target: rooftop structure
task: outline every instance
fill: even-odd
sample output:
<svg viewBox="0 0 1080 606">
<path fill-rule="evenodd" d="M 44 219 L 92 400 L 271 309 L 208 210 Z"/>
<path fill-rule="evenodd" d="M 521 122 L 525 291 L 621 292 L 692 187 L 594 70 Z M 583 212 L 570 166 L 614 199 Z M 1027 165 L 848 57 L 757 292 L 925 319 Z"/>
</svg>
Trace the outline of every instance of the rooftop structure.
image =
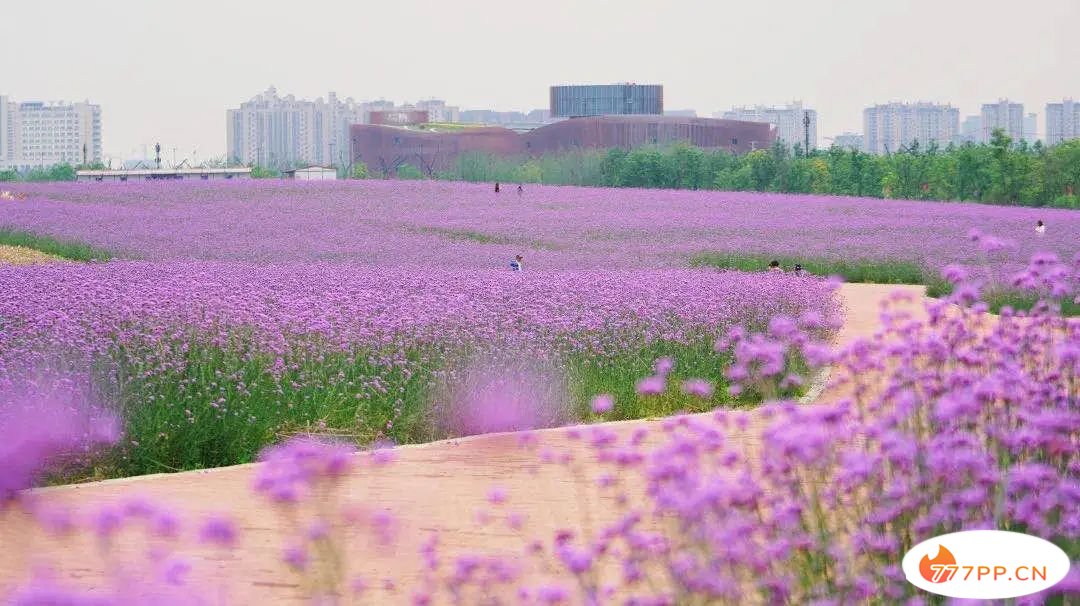
<svg viewBox="0 0 1080 606">
<path fill-rule="evenodd" d="M 609 115 L 660 115 L 664 114 L 662 85 L 640 85 L 632 83 L 604 85 L 563 85 L 550 87 L 550 117 L 575 117 Z"/>
<path fill-rule="evenodd" d="M 79 164 L 100 162 L 102 158 L 102 131 L 100 106 L 88 102 L 76 103 L 34 101 L 30 102 L 17 102 L 5 96 L 0 96 L 0 169 L 13 169 L 24 170 L 34 167 L 44 167 L 59 164 Z"/>
<path fill-rule="evenodd" d="M 308 166 L 310 167 L 292 169 L 283 171 L 283 176 L 288 179 L 310 181 L 337 180 L 337 171 L 334 167 Z"/>
<path fill-rule="evenodd" d="M 251 168 L 239 168 L 188 168 L 154 169 L 89 170 L 77 170 L 76 174 L 78 182 L 125 182 L 131 180 L 195 180 L 210 181 L 240 179 L 251 179 Z"/>
</svg>

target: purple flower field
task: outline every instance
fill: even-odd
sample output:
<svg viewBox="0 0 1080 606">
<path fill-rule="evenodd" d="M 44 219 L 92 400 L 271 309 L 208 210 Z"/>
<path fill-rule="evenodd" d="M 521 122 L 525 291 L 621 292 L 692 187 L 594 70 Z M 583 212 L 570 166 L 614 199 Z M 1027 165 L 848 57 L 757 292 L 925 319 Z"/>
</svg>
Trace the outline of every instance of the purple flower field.
<svg viewBox="0 0 1080 606">
<path fill-rule="evenodd" d="M 24 508 L 50 533 L 94 533 L 109 583 L 90 592 L 60 586 L 46 575 L 10 594 L 16 604 L 198 602 L 197 563 L 166 543 L 179 535 L 179 513 L 153 503 L 93 504 L 96 514 L 49 510 L 24 488 L 35 483 L 214 467 L 262 458 L 254 489 L 293 521 L 273 561 L 311 598 L 330 604 L 348 594 L 371 603 L 509 603 L 536 604 L 766 604 L 929 603 L 904 577 L 897 563 L 909 546 L 946 531 L 975 528 L 1007 529 L 1045 537 L 1077 559 L 1080 324 L 1049 304 L 988 319 L 977 278 L 990 272 L 1020 289 L 1065 301 L 1078 293 L 1080 214 L 1029 209 L 776 195 L 530 187 L 524 196 L 496 196 L 483 185 L 413 182 L 302 184 L 275 181 L 209 186 L 194 184 L 34 185 L 27 200 L 0 206 L 0 226 L 86 242 L 119 253 L 121 261 L 0 268 L 0 507 Z M 462 552 L 440 547 L 434 530 L 404 579 L 359 577 L 348 556 L 367 559 L 363 549 L 344 544 L 356 510 L 342 503 L 358 463 L 392 464 L 395 450 L 380 448 L 360 459 L 354 446 L 423 441 L 452 436 L 763 404 L 761 410 L 674 417 L 621 434 L 613 426 L 570 427 L 564 438 L 583 442 L 601 475 L 588 480 L 612 509 L 611 521 L 598 527 L 569 518 L 565 528 L 533 528 L 508 509 L 505 522 L 524 543 L 518 553 Z M 689 270 L 689 256 L 702 251 L 913 261 L 941 269 L 955 287 L 948 299 L 925 303 L 923 322 L 895 302 L 882 311 L 880 334 L 836 352 L 825 341 L 839 320 L 833 281 L 785 273 Z M 141 519 L 159 546 L 127 584 L 109 562 L 110 542 Z M 227 515 L 213 515 L 187 531 L 218 555 L 243 545 L 245 526 Z M 790 399 L 821 369 L 840 376 L 840 395 L 806 407 Z M 402 524 L 388 508 L 367 520 L 375 544 L 391 546 Z M 493 485 L 478 524 L 512 506 L 518 495 Z M 536 459 L 578 477 L 584 462 L 541 447 Z M 1077 590 L 1076 565 L 1060 587 L 1018 603 L 1039 603 Z M 519 448 L 537 449 L 537 433 L 519 434 Z M 512 273 L 507 263 L 517 253 L 525 256 L 525 271 Z M 1048 223 L 1045 237 L 1032 231 L 1036 218 Z"/>
<path fill-rule="evenodd" d="M 392 181 L 297 183 L 274 180 L 209 186 L 201 184 L 46 184 L 21 186 L 31 194 L 27 201 L 0 205 L 0 225 L 86 242 L 131 256 L 149 259 L 185 258 L 271 262 L 347 260 L 376 265 L 419 265 L 467 269 L 504 269 L 514 254 L 524 253 L 527 270 L 685 267 L 690 254 L 706 251 L 917 261 L 937 269 L 949 263 L 1001 264 L 1001 255 L 983 256 L 968 238 L 973 228 L 1014 244 L 1009 259 L 1025 260 L 1037 251 L 1049 251 L 1069 260 L 1080 242 L 1080 213 L 1064 210 L 778 194 L 529 186 L 522 198 L 506 193 L 497 196 L 486 184 Z M 1034 233 L 1035 220 L 1044 220 L 1049 228 L 1043 237 Z"/>
</svg>

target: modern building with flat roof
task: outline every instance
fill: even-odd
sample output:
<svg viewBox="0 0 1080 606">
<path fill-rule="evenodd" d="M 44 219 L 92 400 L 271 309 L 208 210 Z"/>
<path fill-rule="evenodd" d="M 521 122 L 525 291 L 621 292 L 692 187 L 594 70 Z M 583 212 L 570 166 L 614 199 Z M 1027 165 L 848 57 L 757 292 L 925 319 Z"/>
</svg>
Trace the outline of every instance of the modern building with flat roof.
<svg viewBox="0 0 1080 606">
<path fill-rule="evenodd" d="M 1046 144 L 1055 145 L 1067 140 L 1080 138 L 1080 103 L 1068 98 L 1059 103 L 1047 103 L 1046 108 Z"/>
<path fill-rule="evenodd" d="M 331 167 L 313 166 L 299 168 L 283 171 L 283 176 L 287 179 L 310 181 L 337 180 L 337 170 Z"/>
<path fill-rule="evenodd" d="M 910 103 L 891 102 L 893 103 L 875 105 L 864 110 L 864 151 L 873 154 L 885 154 L 896 153 L 917 143 L 923 150 L 932 143 L 943 148 L 959 139 L 959 110 L 953 106 L 926 102 Z"/>
<path fill-rule="evenodd" d="M 75 103 L 34 101 L 17 102 L 6 96 L 0 96 L 0 169 L 26 170 L 35 167 L 45 167 L 60 164 L 77 164 L 100 162 L 102 158 L 101 106 L 87 102 Z"/>
<path fill-rule="evenodd" d="M 610 115 L 660 115 L 664 114 L 662 85 L 642 85 L 631 83 L 604 85 L 560 85 L 550 87 L 550 117 L 576 117 Z"/>
<path fill-rule="evenodd" d="M 342 162 L 348 155 L 348 126 L 364 121 L 364 107 L 350 98 L 341 101 L 334 92 L 330 92 L 325 100 L 321 98 L 311 101 L 296 98 L 292 95 L 280 96 L 274 87 L 241 104 L 239 108 L 227 110 L 226 140 L 229 163 L 252 164 L 274 167 L 283 167 L 304 163 L 333 164 Z"/>
<path fill-rule="evenodd" d="M 240 168 L 188 168 L 154 169 L 89 170 L 76 170 L 76 181 L 81 182 L 111 182 L 175 180 L 202 181 L 209 181 L 251 179 L 252 168 L 238 167 Z"/>
<path fill-rule="evenodd" d="M 775 128 L 767 123 L 658 116 L 613 116 L 609 115 L 567 119 L 523 133 L 500 127 L 478 127 L 440 133 L 375 125 L 356 125 L 351 128 L 351 150 L 353 162 L 364 162 L 373 173 L 392 177 L 405 163 L 415 166 L 428 176 L 450 168 L 462 153 L 477 152 L 506 156 L 537 156 L 545 154 L 579 150 L 619 148 L 623 149 L 686 142 L 696 147 L 742 153 L 770 147 L 775 139 Z"/>
<path fill-rule="evenodd" d="M 1022 140 L 1034 141 L 1034 127 L 1026 118 L 1023 104 L 1012 102 L 1007 99 L 1001 99 L 994 103 L 983 104 L 981 110 L 981 141 L 985 143 L 990 142 L 994 130 L 1001 129 L 1016 143 Z M 1030 127 L 1032 131 L 1026 132 L 1025 126 Z"/>
<path fill-rule="evenodd" d="M 800 100 L 784 106 L 768 106 L 762 105 L 734 107 L 731 110 L 713 115 L 722 119 L 761 122 L 767 122 L 775 126 L 777 131 L 777 139 L 783 142 L 791 149 L 798 144 L 800 148 L 806 146 L 806 127 L 804 123 L 805 118 L 810 118 L 809 131 L 809 149 L 816 149 L 818 145 L 818 135 L 817 131 L 818 117 L 816 110 L 804 106 Z"/>
</svg>

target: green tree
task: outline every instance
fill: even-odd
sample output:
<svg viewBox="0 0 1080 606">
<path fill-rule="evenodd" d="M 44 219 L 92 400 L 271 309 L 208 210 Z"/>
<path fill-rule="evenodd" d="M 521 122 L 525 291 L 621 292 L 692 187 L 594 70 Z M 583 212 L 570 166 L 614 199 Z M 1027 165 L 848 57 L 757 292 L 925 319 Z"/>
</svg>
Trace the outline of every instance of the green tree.
<svg viewBox="0 0 1080 606">
<path fill-rule="evenodd" d="M 541 183 L 543 180 L 543 171 L 539 163 L 531 159 L 516 167 L 512 181 L 523 183 Z"/>
<path fill-rule="evenodd" d="M 19 174 L 14 170 L 8 169 L 6 170 L 0 170 L 0 182 L 13 182 L 19 180 Z"/>
<path fill-rule="evenodd" d="M 353 166 L 349 178 L 354 179 L 367 179 L 370 177 L 367 165 L 363 162 L 358 161 Z"/>
<path fill-rule="evenodd" d="M 602 181 L 605 186 L 613 187 L 621 185 L 619 178 L 623 169 L 622 165 L 628 154 L 625 150 L 618 148 L 612 148 L 607 150 L 601 163 L 601 173 Z"/>
<path fill-rule="evenodd" d="M 998 128 L 993 130 L 990 142 L 990 147 L 993 163 L 995 178 L 990 196 L 991 200 L 1005 203 L 1016 202 L 1017 195 L 1014 181 L 1013 166 L 1013 160 L 1011 152 L 1012 139 L 1007 135 L 1003 129 Z"/>
<path fill-rule="evenodd" d="M 396 170 L 396 178 L 403 180 L 420 180 L 424 178 L 424 176 L 420 169 L 410 164 L 404 163 Z"/>
<path fill-rule="evenodd" d="M 281 176 L 281 172 L 275 168 L 265 167 L 257 165 L 252 165 L 251 177 L 255 179 L 274 178 Z"/>
<path fill-rule="evenodd" d="M 757 150 L 749 153 L 746 158 L 750 173 L 751 187 L 757 191 L 767 191 L 773 183 L 777 175 L 777 161 L 774 153 L 763 150 Z"/>
<path fill-rule="evenodd" d="M 1045 169 L 1043 199 L 1057 206 L 1075 207 L 1075 201 L 1080 192 L 1080 139 L 1074 139 L 1062 143 L 1048 150 L 1044 155 Z"/>
</svg>

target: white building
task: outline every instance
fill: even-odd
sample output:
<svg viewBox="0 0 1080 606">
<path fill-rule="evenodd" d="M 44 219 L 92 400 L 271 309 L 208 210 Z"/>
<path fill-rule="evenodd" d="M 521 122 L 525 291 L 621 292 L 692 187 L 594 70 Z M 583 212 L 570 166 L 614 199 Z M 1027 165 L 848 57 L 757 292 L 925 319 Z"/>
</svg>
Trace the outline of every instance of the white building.
<svg viewBox="0 0 1080 606">
<path fill-rule="evenodd" d="M 777 138 L 792 147 L 797 144 L 802 148 L 805 144 L 805 128 L 804 121 L 807 115 L 810 119 L 809 132 L 809 143 L 810 149 L 818 148 L 817 127 L 817 114 L 816 110 L 805 108 L 801 102 L 795 102 L 785 106 L 763 106 L 765 105 L 734 107 L 729 111 L 713 113 L 713 117 L 718 119 L 737 120 L 756 122 L 766 122 L 775 126 L 777 131 Z"/>
<path fill-rule="evenodd" d="M 982 142 L 982 120 L 981 116 L 969 116 L 965 118 L 960 127 L 960 141 L 964 143 L 978 143 Z"/>
<path fill-rule="evenodd" d="M 932 143 L 944 147 L 957 140 L 959 132 L 959 110 L 951 106 L 925 102 L 911 103 L 892 102 L 864 109 L 864 150 L 870 153 L 877 154 L 895 153 L 916 143 L 924 149 Z"/>
<path fill-rule="evenodd" d="M 69 104 L 64 102 L 17 102 L 5 96 L 0 96 L 0 169 L 26 170 L 33 167 L 44 167 L 65 163 L 74 165 L 98 162 L 102 160 L 101 121 L 100 106 L 86 102 Z"/>
<path fill-rule="evenodd" d="M 1002 99 L 995 103 L 983 104 L 981 114 L 981 128 L 982 136 L 981 141 L 985 143 L 991 140 L 994 130 L 1001 129 L 1015 142 L 1025 139 L 1024 128 L 1025 115 L 1022 103 L 1013 103 L 1006 99 Z M 1032 140 L 1029 135 L 1028 140 Z"/>
<path fill-rule="evenodd" d="M 337 170 L 333 168 L 317 166 L 311 166 L 309 167 L 301 168 L 284 171 L 285 178 L 289 179 L 310 181 L 337 180 Z"/>
<path fill-rule="evenodd" d="M 1075 102 L 1071 99 L 1065 99 L 1060 103 L 1047 103 L 1046 108 L 1046 130 L 1045 137 L 1047 145 L 1055 145 L 1067 140 L 1080 138 L 1080 102 Z"/>
<path fill-rule="evenodd" d="M 251 168 L 165 168 L 161 169 L 131 169 L 109 170 L 76 170 L 76 181 L 81 182 L 107 182 L 150 181 L 207 181 L 238 180 L 251 179 Z"/>
<path fill-rule="evenodd" d="M 846 150 L 863 151 L 863 135 L 856 133 L 843 133 L 833 138 L 833 146 Z"/>
<path fill-rule="evenodd" d="M 344 101 L 339 100 L 334 92 L 330 92 L 326 100 L 319 98 L 314 101 L 299 100 L 291 95 L 279 97 L 275 88 L 271 87 L 263 93 L 242 104 L 239 109 L 227 109 L 227 151 L 230 162 L 276 167 L 310 164 L 329 165 L 345 162 L 349 152 L 349 125 L 364 123 L 364 107 L 349 98 Z"/>
<path fill-rule="evenodd" d="M 1029 143 L 1033 143 L 1039 139 L 1037 127 L 1037 113 L 1029 113 L 1024 117 L 1023 126 L 1023 135 L 1022 139 Z"/>
</svg>

